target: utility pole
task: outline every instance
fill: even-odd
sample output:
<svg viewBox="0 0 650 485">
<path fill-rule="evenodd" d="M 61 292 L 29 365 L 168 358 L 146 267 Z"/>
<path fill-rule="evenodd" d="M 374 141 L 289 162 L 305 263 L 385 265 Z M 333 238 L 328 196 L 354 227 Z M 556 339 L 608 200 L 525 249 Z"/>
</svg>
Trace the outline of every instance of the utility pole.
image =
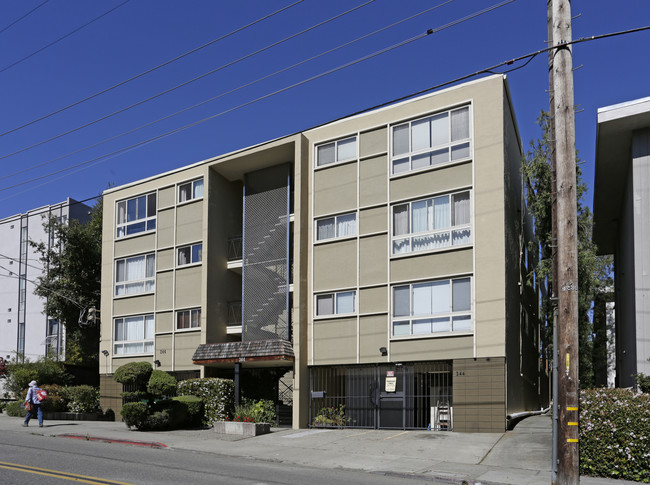
<svg viewBox="0 0 650 485">
<path fill-rule="evenodd" d="M 553 133 L 556 161 L 556 177 L 557 215 L 555 220 L 557 239 L 557 283 L 553 287 L 558 299 L 558 348 L 553 352 L 558 362 L 558 393 L 557 397 L 558 419 L 557 447 L 558 461 L 556 480 L 557 485 L 579 485 L 579 475 L 578 408 L 579 404 L 578 361 L 578 316 L 577 215 L 574 101 L 571 46 L 565 45 L 572 40 L 570 0 L 550 0 L 552 7 L 552 44 L 559 47 L 553 50 L 553 84 L 550 88 L 553 102 L 552 112 L 555 128 Z"/>
</svg>

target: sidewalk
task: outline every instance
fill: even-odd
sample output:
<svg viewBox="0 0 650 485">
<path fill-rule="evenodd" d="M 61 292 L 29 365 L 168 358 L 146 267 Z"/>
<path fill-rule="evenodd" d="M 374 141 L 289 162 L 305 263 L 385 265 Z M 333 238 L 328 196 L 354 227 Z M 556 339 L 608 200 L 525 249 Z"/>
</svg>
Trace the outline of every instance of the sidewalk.
<svg viewBox="0 0 650 485">
<path fill-rule="evenodd" d="M 24 432 L 49 436 L 75 435 L 81 439 L 98 440 L 159 448 L 197 451 L 322 468 L 343 468 L 395 474 L 412 474 L 447 480 L 451 483 L 490 484 L 547 485 L 551 483 L 550 465 L 551 449 L 551 420 L 549 416 L 534 416 L 521 421 L 513 431 L 505 433 L 469 433 L 414 431 L 348 429 L 336 430 L 298 430 L 274 428 L 272 433 L 252 438 L 218 434 L 211 430 L 180 430 L 160 432 L 130 432 L 122 422 L 76 421 L 46 421 L 44 428 L 39 428 L 33 420 Z M 634 482 L 585 477 L 581 477 L 581 485 L 626 485 Z M 23 418 L 11 418 L 2 413 L 0 417 L 0 430 L 19 429 Z"/>
</svg>

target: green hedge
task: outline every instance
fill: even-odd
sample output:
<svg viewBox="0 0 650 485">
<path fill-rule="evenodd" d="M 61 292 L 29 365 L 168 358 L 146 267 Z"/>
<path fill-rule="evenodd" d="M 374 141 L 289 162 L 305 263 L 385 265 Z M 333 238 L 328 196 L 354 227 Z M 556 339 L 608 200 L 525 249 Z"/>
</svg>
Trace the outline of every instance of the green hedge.
<svg viewBox="0 0 650 485">
<path fill-rule="evenodd" d="M 650 394 L 638 394 L 628 389 L 592 389 L 581 391 L 580 432 L 580 473 L 586 475 L 629 480 L 650 483 Z"/>
<path fill-rule="evenodd" d="M 140 430 L 146 422 L 147 418 L 149 415 L 149 410 L 146 402 L 133 402 L 131 403 L 127 403 L 122 406 L 121 414 L 124 422 L 128 428 L 134 427 Z"/>
<path fill-rule="evenodd" d="M 178 396 L 173 398 L 173 400 L 182 403 L 186 409 L 186 417 L 185 425 L 192 427 L 197 427 L 201 425 L 204 414 L 204 408 L 202 399 L 196 396 L 191 396 Z"/>
<path fill-rule="evenodd" d="M 65 388 L 63 393 L 67 401 L 66 405 L 68 411 L 76 413 L 95 413 L 100 409 L 99 404 L 99 390 L 93 386 L 83 385 Z"/>
<path fill-rule="evenodd" d="M 191 379 L 179 382 L 177 391 L 179 396 L 185 396 L 189 395 L 198 396 L 203 402 L 204 408 L 203 425 L 212 426 L 213 422 L 219 420 L 224 420 L 234 412 L 234 385 L 233 381 L 229 379 L 211 378 L 202 378 L 200 379 Z"/>
<path fill-rule="evenodd" d="M 16 401 L 10 402 L 5 405 L 5 410 L 8 416 L 17 417 L 25 417 L 26 413 L 25 409 L 21 406 L 24 401 Z"/>
<path fill-rule="evenodd" d="M 175 396 L 177 392 L 177 380 L 167 372 L 155 369 L 152 372 L 148 382 L 147 389 L 149 393 L 156 397 L 171 396 Z"/>
</svg>

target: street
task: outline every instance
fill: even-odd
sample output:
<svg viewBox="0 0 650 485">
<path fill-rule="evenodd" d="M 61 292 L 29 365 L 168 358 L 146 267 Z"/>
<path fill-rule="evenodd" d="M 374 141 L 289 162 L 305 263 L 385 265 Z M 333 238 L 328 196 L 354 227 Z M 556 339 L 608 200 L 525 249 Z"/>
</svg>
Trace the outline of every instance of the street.
<svg viewBox="0 0 650 485">
<path fill-rule="evenodd" d="M 3 484 L 20 485 L 32 484 L 36 480 L 50 484 L 61 484 L 72 481 L 94 484 L 233 484 L 299 484 L 322 485 L 336 483 L 367 485 L 404 483 L 415 484 L 431 484 L 442 483 L 421 477 L 411 477 L 403 475 L 390 476 L 362 471 L 334 469 L 327 470 L 266 461 L 173 449 L 156 449 L 139 446 L 78 440 L 32 434 L 22 429 L 5 431 L 0 444 L 0 480 Z"/>
</svg>

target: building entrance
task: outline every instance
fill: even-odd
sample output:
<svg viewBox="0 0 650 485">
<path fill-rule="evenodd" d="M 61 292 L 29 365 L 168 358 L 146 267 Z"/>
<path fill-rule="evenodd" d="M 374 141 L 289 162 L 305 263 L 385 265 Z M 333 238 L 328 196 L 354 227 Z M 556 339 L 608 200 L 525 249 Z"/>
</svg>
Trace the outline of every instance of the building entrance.
<svg viewBox="0 0 650 485">
<path fill-rule="evenodd" d="M 380 429 L 431 429 L 449 430 L 453 428 L 452 363 L 447 361 L 432 362 L 351 366 L 311 367 L 310 372 L 310 427 L 350 427 Z"/>
</svg>

